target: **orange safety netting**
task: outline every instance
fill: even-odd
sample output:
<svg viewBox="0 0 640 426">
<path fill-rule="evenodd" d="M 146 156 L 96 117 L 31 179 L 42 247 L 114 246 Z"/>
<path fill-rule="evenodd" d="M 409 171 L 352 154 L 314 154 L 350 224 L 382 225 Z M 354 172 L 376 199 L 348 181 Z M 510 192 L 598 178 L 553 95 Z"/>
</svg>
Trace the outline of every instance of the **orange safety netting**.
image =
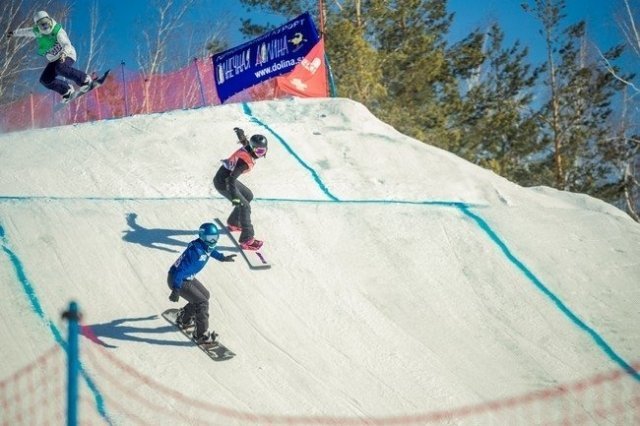
<svg viewBox="0 0 640 426">
<path fill-rule="evenodd" d="M 0 132 L 9 132 L 28 129 L 51 127 L 97 120 L 168 111 L 178 109 L 196 108 L 209 105 L 217 105 L 221 103 L 216 91 L 213 78 L 213 63 L 207 59 L 194 59 L 190 65 L 172 73 L 152 75 L 148 77 L 130 70 L 122 66 L 112 70 L 104 85 L 79 98 L 67 105 L 62 105 L 60 95 L 50 91 L 39 92 L 5 105 L 0 105 Z M 234 95 L 228 102 L 239 102 L 274 99 L 276 95 L 276 80 L 270 80 Z"/>
</svg>

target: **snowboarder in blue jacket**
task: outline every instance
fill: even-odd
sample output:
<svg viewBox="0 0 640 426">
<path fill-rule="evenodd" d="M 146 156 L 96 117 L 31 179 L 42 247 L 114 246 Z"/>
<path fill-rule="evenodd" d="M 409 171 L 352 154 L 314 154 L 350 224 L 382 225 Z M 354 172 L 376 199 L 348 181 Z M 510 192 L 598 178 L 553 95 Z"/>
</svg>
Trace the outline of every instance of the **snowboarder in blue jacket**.
<svg viewBox="0 0 640 426">
<path fill-rule="evenodd" d="M 180 297 L 186 299 L 188 303 L 179 311 L 176 321 L 179 327 L 186 328 L 192 326 L 195 320 L 195 329 L 193 333 L 193 339 L 199 344 L 214 343 L 217 333 L 208 331 L 209 305 L 210 293 L 195 276 L 199 272 L 203 269 L 210 257 L 222 262 L 234 261 L 235 254 L 225 255 L 215 249 L 219 236 L 219 229 L 212 223 L 203 223 L 199 229 L 199 238 L 190 242 L 184 252 L 169 269 L 167 283 L 171 291 L 169 301 L 178 302 Z"/>
</svg>

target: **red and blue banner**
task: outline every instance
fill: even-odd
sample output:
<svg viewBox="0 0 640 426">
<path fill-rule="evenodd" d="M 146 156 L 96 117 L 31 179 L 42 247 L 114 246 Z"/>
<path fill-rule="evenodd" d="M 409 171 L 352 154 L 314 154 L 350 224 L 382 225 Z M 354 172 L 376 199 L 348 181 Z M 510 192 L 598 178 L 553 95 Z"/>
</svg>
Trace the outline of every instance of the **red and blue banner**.
<svg viewBox="0 0 640 426">
<path fill-rule="evenodd" d="M 328 97 L 326 58 L 324 47 L 324 41 L 321 39 L 312 49 L 306 57 L 287 75 L 276 78 L 277 94 L 282 94 L 291 95 L 299 97 Z"/>
<path fill-rule="evenodd" d="M 218 95 L 222 102 L 239 92 L 261 82 L 289 72 L 298 64 L 302 62 L 310 51 L 318 44 L 320 38 L 311 16 L 307 12 L 281 26 L 251 41 L 212 56 L 213 64 L 214 78 Z"/>
</svg>

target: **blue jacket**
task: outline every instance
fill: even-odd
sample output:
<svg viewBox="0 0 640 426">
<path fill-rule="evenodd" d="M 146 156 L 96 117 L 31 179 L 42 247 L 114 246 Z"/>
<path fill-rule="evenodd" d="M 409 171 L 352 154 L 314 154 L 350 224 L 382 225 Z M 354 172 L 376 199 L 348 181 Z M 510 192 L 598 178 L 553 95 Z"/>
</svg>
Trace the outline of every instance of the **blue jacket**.
<svg viewBox="0 0 640 426">
<path fill-rule="evenodd" d="M 224 258 L 224 255 L 215 249 L 209 249 L 205 243 L 199 239 L 195 239 L 189 243 L 188 247 L 171 267 L 169 271 L 171 278 L 172 287 L 175 289 L 180 289 L 186 279 L 192 279 L 195 275 L 203 269 L 211 256 L 221 262 Z"/>
</svg>

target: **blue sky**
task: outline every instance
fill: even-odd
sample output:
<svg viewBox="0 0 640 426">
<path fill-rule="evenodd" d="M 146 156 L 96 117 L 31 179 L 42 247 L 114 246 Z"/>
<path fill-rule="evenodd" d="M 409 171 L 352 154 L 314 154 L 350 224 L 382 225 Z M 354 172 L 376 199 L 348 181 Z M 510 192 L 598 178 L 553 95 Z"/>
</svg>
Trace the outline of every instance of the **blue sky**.
<svg viewBox="0 0 640 426">
<path fill-rule="evenodd" d="M 541 60 L 544 56 L 543 40 L 538 32 L 540 26 L 533 17 L 522 10 L 520 0 L 449 0 L 449 10 L 455 13 L 455 17 L 452 32 L 452 41 L 458 40 L 477 27 L 484 28 L 497 20 L 505 32 L 509 44 L 518 39 L 529 48 L 533 58 Z M 131 41 L 135 38 L 141 20 L 156 18 L 151 8 L 154 2 L 146 0 L 111 0 L 106 7 L 101 1 L 100 10 L 109 27 L 109 42 L 106 48 L 107 62 L 117 64 L 123 59 L 133 66 L 135 62 L 135 46 Z M 583 19 L 587 20 L 591 37 L 603 51 L 622 40 L 614 18 L 615 14 L 622 11 L 622 0 L 567 0 L 567 16 L 566 24 Z M 245 9 L 239 1 L 201 0 L 190 14 L 188 26 L 206 32 L 214 27 L 221 20 L 227 23 L 225 34 L 235 45 L 244 40 L 238 30 L 241 18 L 249 17 Z M 73 26 L 71 33 L 72 42 L 78 44 L 85 25 L 88 25 L 88 13 L 92 2 L 82 1 L 73 6 Z M 280 23 L 292 18 L 269 15 L 255 10 L 250 17 L 256 22 L 265 22 Z M 82 50 L 79 61 L 82 62 Z"/>
<path fill-rule="evenodd" d="M 512 43 L 516 40 L 529 47 L 531 56 L 537 60 L 542 60 L 546 56 L 543 37 L 539 34 L 540 24 L 532 15 L 524 11 L 520 5 L 525 0 L 480 0 L 476 1 L 462 0 L 449 0 L 449 10 L 455 13 L 453 28 L 453 37 L 461 38 L 475 28 L 484 28 L 497 20 L 504 32 L 508 43 Z M 622 10 L 623 4 L 622 0 L 566 0 L 566 16 L 563 27 L 583 19 L 588 23 L 588 32 L 591 39 L 604 51 L 622 41 L 622 36 L 617 26 L 615 18 Z"/>
<path fill-rule="evenodd" d="M 106 48 L 107 52 L 107 61 L 114 64 L 119 64 L 122 59 L 133 68 L 136 63 L 136 48 L 133 42 L 141 30 L 140 22 L 149 19 L 156 19 L 157 14 L 153 9 L 155 2 L 147 0 L 110 0 L 107 7 L 104 2 L 99 2 L 100 13 L 110 29 Z M 187 31 L 193 29 L 208 34 L 212 33 L 221 23 L 224 28 L 223 34 L 228 38 L 232 45 L 239 44 L 245 39 L 238 30 L 241 24 L 241 18 L 247 18 L 246 8 L 241 5 L 239 1 L 213 0 L 198 0 L 198 5 L 189 12 L 186 27 Z M 72 18 L 76 31 L 70 32 L 72 43 L 77 44 L 81 43 L 78 39 L 89 25 L 89 14 L 91 7 L 92 1 L 82 1 L 72 5 Z M 280 17 L 260 12 L 253 12 L 252 19 L 257 22 L 287 22 L 288 17 Z"/>
</svg>

